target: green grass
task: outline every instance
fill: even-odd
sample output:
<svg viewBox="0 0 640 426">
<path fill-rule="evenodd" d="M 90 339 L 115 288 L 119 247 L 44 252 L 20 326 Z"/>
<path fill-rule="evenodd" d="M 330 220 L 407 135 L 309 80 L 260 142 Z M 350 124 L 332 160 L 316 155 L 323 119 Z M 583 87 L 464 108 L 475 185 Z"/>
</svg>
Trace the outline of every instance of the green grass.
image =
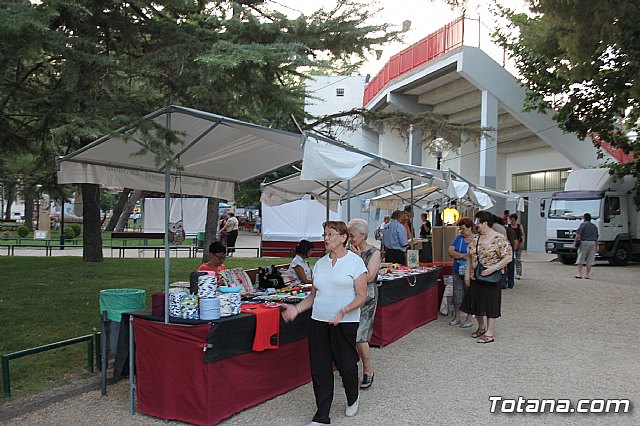
<svg viewBox="0 0 640 426">
<path fill-rule="evenodd" d="M 151 294 L 164 289 L 164 259 L 106 259 L 101 263 L 84 263 L 80 257 L 14 257 L 0 256 L 0 355 L 96 332 L 100 330 L 99 290 L 113 288 L 136 288 L 146 290 L 147 308 L 151 308 Z M 86 343 L 70 346 L 10 361 L 12 398 L 18 398 L 68 383 L 73 379 L 86 375 Z M 200 259 L 171 258 L 170 281 L 188 281 L 190 272 L 196 270 L 200 263 Z M 229 267 L 242 267 L 246 269 L 274 264 L 288 263 L 290 259 L 268 259 L 230 258 L 224 263 Z"/>
</svg>

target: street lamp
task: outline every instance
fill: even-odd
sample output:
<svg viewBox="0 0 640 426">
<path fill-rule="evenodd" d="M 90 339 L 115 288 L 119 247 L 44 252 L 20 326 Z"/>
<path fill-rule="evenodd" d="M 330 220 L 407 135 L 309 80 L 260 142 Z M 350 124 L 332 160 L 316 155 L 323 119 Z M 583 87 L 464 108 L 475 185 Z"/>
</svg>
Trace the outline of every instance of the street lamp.
<svg viewBox="0 0 640 426">
<path fill-rule="evenodd" d="M 42 185 L 40 184 L 36 184 L 37 192 L 36 211 L 36 230 L 39 230 L 39 224 L 40 206 L 40 198 Z"/>
<path fill-rule="evenodd" d="M 432 153 L 436 156 L 437 160 L 437 164 L 436 166 L 437 170 L 441 170 L 441 160 L 443 156 L 445 141 L 443 138 L 439 137 L 432 141 L 430 149 Z"/>
</svg>

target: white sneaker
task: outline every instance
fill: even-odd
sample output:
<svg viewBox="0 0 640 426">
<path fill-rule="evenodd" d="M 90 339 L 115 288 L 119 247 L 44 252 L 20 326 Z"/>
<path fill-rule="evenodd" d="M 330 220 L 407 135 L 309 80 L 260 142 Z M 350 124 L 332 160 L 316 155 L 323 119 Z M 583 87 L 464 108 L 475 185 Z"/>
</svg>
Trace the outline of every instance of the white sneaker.
<svg viewBox="0 0 640 426">
<path fill-rule="evenodd" d="M 325 424 L 323 423 L 321 423 L 313 421 L 309 423 L 305 426 L 325 426 Z"/>
<path fill-rule="evenodd" d="M 351 417 L 355 416 L 358 410 L 359 396 L 358 398 L 352 405 L 348 406 L 347 407 L 345 413 L 346 416 Z"/>
</svg>

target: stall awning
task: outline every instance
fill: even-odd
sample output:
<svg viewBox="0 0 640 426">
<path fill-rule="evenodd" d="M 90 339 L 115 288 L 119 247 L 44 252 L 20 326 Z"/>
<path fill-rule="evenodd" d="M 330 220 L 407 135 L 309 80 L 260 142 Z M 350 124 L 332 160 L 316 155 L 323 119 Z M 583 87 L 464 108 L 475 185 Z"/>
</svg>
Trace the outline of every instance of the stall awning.
<svg viewBox="0 0 640 426">
<path fill-rule="evenodd" d="M 146 118 L 175 132 L 181 140 L 180 144 L 171 146 L 171 153 L 183 169 L 179 172 L 172 170 L 172 192 L 233 200 L 235 183 L 243 182 L 268 173 L 279 168 L 302 160 L 301 135 L 268 128 L 193 109 L 177 106 L 168 106 L 149 114 Z M 58 159 L 58 182 L 62 184 L 75 183 L 92 183 L 113 188 L 130 188 L 161 192 L 165 190 L 164 165 L 156 162 L 157 154 L 150 151 L 145 153 L 141 143 L 142 133 L 137 127 L 125 127 L 92 143 L 86 147 L 71 154 Z"/>
</svg>

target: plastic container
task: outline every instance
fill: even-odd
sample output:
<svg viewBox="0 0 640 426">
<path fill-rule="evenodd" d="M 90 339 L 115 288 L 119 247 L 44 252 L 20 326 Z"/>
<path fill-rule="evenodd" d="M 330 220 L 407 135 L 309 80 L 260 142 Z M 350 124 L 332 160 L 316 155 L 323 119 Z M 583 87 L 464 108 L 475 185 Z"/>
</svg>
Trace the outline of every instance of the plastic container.
<svg viewBox="0 0 640 426">
<path fill-rule="evenodd" d="M 198 232 L 197 234 L 196 247 L 199 249 L 204 249 L 205 237 L 205 232 Z"/>
<path fill-rule="evenodd" d="M 126 288 L 122 289 L 109 289 L 101 290 L 99 298 L 100 308 L 100 312 L 106 310 L 108 319 L 116 322 L 120 322 L 122 313 L 136 311 L 145 309 L 146 305 L 146 290 Z"/>
</svg>

